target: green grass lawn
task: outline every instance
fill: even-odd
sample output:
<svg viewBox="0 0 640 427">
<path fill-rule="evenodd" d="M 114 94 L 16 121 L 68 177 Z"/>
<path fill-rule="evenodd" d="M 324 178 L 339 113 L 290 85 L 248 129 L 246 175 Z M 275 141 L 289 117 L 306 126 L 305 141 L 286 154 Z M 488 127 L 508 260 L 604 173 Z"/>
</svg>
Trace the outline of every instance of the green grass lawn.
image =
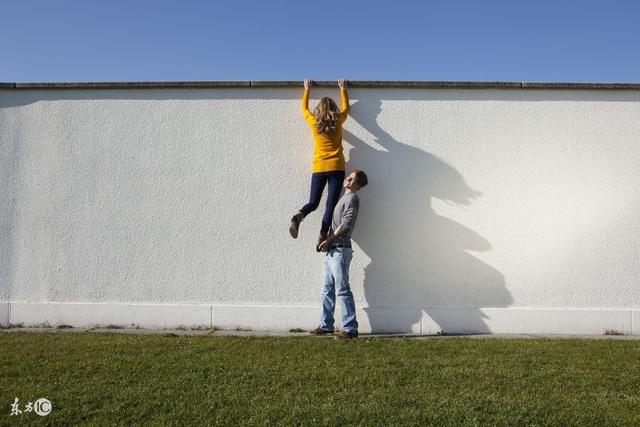
<svg viewBox="0 0 640 427">
<path fill-rule="evenodd" d="M 640 425 L 640 341 L 552 339 L 480 339 L 458 338 L 402 339 L 364 339 L 342 342 L 331 339 L 310 337 L 239 337 L 148 335 L 85 332 L 77 333 L 47 332 L 1 332 L 0 337 L 0 394 L 2 405 L 1 423 L 5 425 L 34 424 L 64 425 L 83 424 L 108 425 L 156 424 L 193 425 L 213 424 L 284 425 L 399 425 Z M 11 404 L 18 396 L 21 408 L 43 396 L 53 403 L 53 412 L 44 418 L 32 412 L 10 417 Z"/>
</svg>

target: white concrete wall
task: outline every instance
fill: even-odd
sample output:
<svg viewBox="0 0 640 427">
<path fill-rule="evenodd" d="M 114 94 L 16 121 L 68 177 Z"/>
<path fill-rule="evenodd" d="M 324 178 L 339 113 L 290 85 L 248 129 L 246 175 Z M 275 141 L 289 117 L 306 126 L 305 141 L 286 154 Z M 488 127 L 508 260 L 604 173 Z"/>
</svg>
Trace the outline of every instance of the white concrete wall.
<svg viewBox="0 0 640 427">
<path fill-rule="evenodd" d="M 320 210 L 304 220 L 298 241 L 288 236 L 288 220 L 308 198 L 312 153 L 311 134 L 299 110 L 300 88 L 228 88 L 220 89 L 0 90 L 0 322 L 4 324 L 116 324 L 148 326 L 195 325 L 283 330 L 317 326 L 323 257 L 313 249 L 320 223 Z M 352 109 L 344 134 L 349 167 L 366 170 L 371 184 L 362 191 L 351 276 L 362 331 L 601 333 L 607 328 L 634 334 L 640 330 L 640 232 L 640 91 L 484 89 L 351 89 Z M 312 91 L 312 107 L 324 95 L 339 97 L 336 90 L 318 89 Z"/>
</svg>

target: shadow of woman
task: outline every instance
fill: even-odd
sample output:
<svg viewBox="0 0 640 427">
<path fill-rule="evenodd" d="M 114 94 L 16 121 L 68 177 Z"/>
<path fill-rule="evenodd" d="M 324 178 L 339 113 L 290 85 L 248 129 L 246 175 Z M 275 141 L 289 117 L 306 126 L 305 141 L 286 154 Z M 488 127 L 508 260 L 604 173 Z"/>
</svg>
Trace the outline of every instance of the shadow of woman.
<svg viewBox="0 0 640 427">
<path fill-rule="evenodd" d="M 472 230 L 436 213 L 431 204 L 432 197 L 466 207 L 481 195 L 468 186 L 459 172 L 440 158 L 411 145 L 400 143 L 377 124 L 378 116 L 382 110 L 382 99 L 367 100 L 353 103 L 350 116 L 374 137 L 374 141 L 387 151 L 379 151 L 344 129 L 344 139 L 351 147 L 348 152 L 348 170 L 362 169 L 369 175 L 369 183 L 362 204 L 362 210 L 353 239 L 372 261 L 365 267 L 364 292 L 367 304 L 366 311 L 372 332 L 444 331 L 448 333 L 472 333 L 491 332 L 480 307 L 505 307 L 513 300 L 505 285 L 504 277 L 495 269 L 466 252 L 491 250 L 490 243 Z M 422 326 L 418 326 L 423 319 L 423 311 L 431 320 Z"/>
</svg>

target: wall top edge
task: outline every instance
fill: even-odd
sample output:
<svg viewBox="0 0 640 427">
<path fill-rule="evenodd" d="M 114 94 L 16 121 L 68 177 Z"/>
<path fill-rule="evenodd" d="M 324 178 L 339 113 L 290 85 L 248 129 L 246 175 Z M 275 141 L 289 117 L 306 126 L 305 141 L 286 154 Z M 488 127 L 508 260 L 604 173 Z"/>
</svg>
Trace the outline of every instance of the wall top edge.
<svg viewBox="0 0 640 427">
<path fill-rule="evenodd" d="M 150 82 L 62 82 L 18 83 L 0 82 L 0 89 L 151 89 L 174 88 L 196 89 L 209 88 L 279 88 L 283 87 L 302 88 L 302 81 L 166 81 Z M 455 89 L 570 89 L 595 90 L 640 90 L 640 83 L 592 83 L 558 82 L 491 82 L 469 81 L 348 81 L 348 88 L 413 88 L 436 89 L 440 88 Z M 333 88 L 337 86 L 336 81 L 316 81 L 313 87 L 322 87 Z"/>
</svg>

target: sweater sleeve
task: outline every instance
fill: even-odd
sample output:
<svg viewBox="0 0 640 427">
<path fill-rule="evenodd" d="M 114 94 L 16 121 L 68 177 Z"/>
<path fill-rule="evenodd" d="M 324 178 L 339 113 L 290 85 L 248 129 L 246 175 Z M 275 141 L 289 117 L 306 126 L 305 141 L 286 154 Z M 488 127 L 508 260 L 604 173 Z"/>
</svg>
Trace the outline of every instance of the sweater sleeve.
<svg viewBox="0 0 640 427">
<path fill-rule="evenodd" d="M 341 97 L 342 103 L 341 112 L 348 114 L 349 110 L 349 101 L 348 94 L 346 88 L 342 89 L 341 90 Z"/>
<path fill-rule="evenodd" d="M 354 196 L 349 202 L 344 211 L 342 215 L 341 222 L 339 226 L 342 229 L 348 230 L 349 234 L 353 230 L 353 226 L 356 220 L 358 214 L 359 208 L 359 199 Z"/>
<path fill-rule="evenodd" d="M 303 114 L 305 118 L 310 125 L 315 125 L 315 119 L 312 113 L 310 112 L 308 108 L 309 96 L 309 90 L 305 89 L 304 92 L 301 105 Z"/>
<path fill-rule="evenodd" d="M 342 102 L 341 111 L 339 115 L 341 124 L 345 121 L 348 115 L 350 107 L 349 102 L 348 94 L 346 88 L 342 89 L 341 90 L 341 98 Z"/>
</svg>

